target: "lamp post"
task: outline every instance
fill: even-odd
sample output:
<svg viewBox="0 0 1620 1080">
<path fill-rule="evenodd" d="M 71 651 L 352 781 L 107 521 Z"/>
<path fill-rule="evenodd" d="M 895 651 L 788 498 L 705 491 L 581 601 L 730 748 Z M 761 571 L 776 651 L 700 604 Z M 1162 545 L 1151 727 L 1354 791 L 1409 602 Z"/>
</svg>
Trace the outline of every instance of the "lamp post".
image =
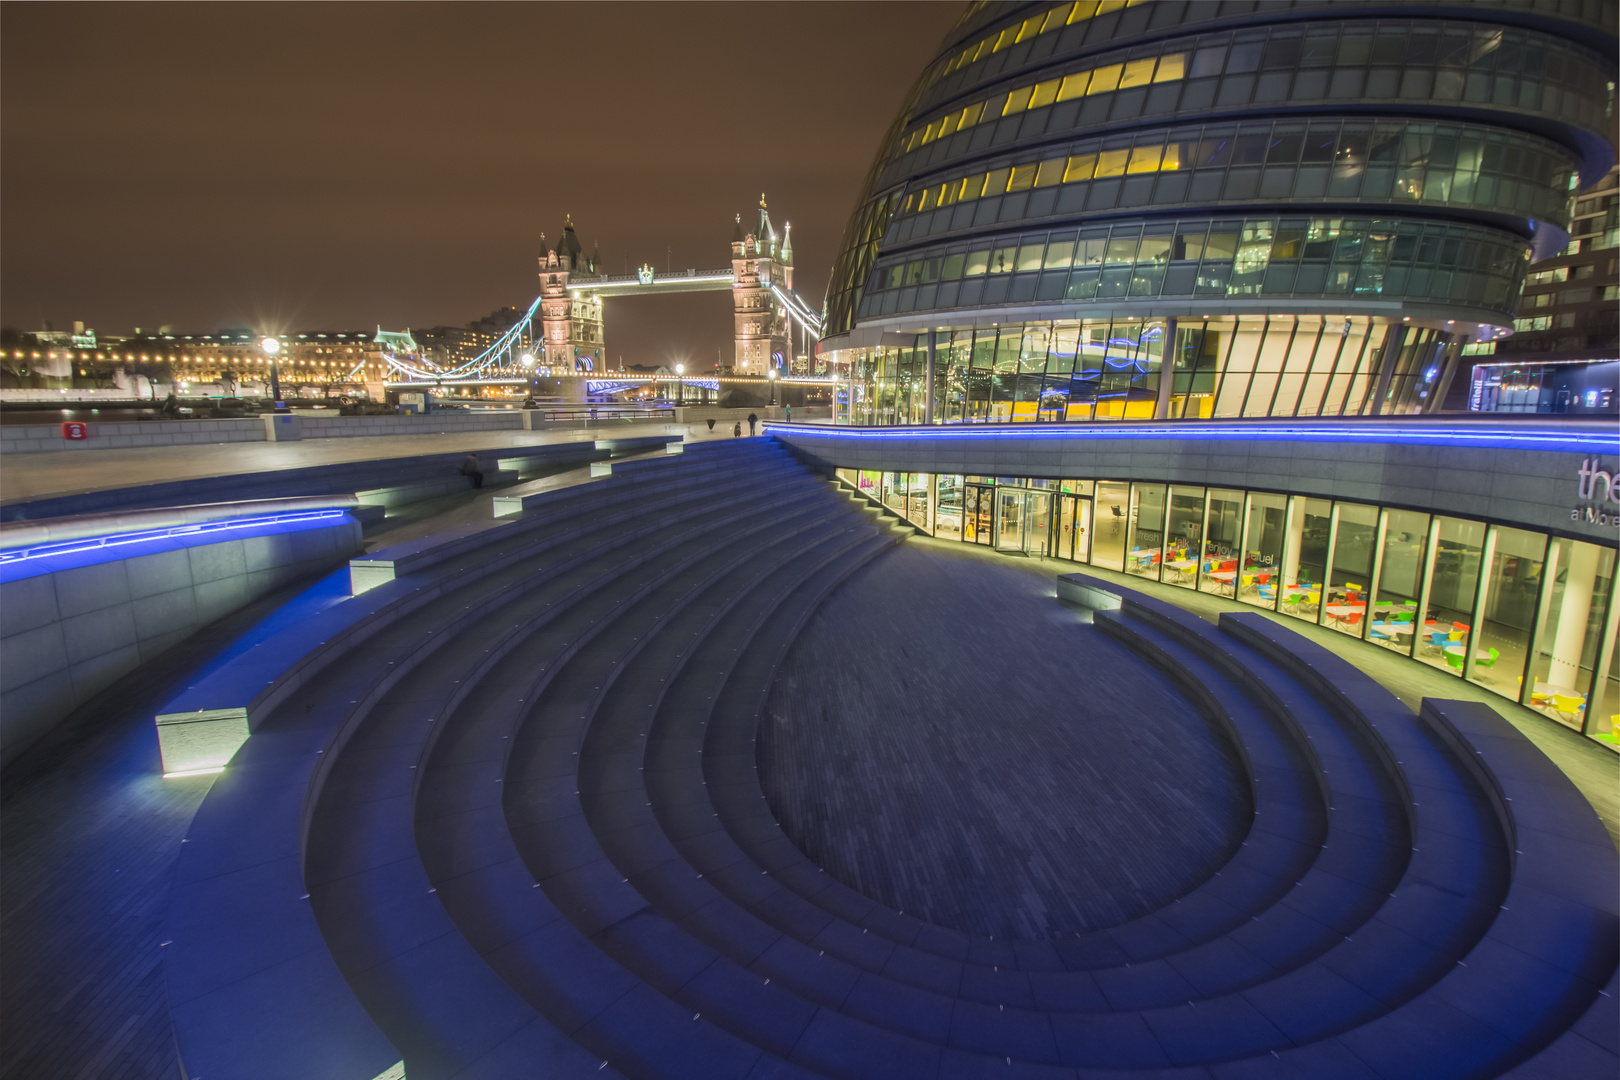
<svg viewBox="0 0 1620 1080">
<path fill-rule="evenodd" d="M 527 391 L 528 400 L 532 402 L 535 392 L 538 388 L 534 369 L 535 359 L 531 352 L 523 352 L 520 357 L 520 363 L 528 380 Z"/>
<path fill-rule="evenodd" d="M 677 375 L 677 405 L 684 405 L 684 383 L 681 379 L 684 373 L 685 368 L 683 363 L 677 363 L 675 366 L 675 371 Z"/>
<path fill-rule="evenodd" d="M 282 402 L 282 394 L 279 386 L 278 371 L 276 359 L 281 347 L 279 340 L 271 336 L 267 336 L 261 340 L 261 348 L 268 358 L 269 362 L 269 373 L 272 398 L 275 406 L 279 407 Z"/>
<path fill-rule="evenodd" d="M 772 367 L 767 369 L 767 377 L 770 387 L 770 399 L 767 406 L 774 407 L 776 403 L 775 398 L 775 388 L 777 373 L 776 368 Z"/>
</svg>

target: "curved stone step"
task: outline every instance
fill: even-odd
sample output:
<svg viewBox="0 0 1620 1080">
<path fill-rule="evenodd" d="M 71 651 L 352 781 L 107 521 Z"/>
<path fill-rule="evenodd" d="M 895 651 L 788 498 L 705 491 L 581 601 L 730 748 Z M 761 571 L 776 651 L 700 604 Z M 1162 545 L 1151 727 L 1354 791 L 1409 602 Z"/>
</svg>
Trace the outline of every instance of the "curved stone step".
<svg viewBox="0 0 1620 1080">
<path fill-rule="evenodd" d="M 321 764 L 356 703 L 377 686 L 367 666 L 338 664 L 409 618 L 435 621 L 434 604 L 447 614 L 468 610 L 475 595 L 491 601 L 546 561 L 548 543 L 580 534 L 577 520 L 552 518 L 522 522 L 523 529 L 492 530 L 478 558 L 397 581 L 345 601 L 242 653 L 187 692 L 187 700 L 220 693 L 251 701 L 255 732 L 217 780 L 188 832 L 171 893 L 165 966 L 179 1051 L 193 1074 L 273 1077 L 312 1074 L 352 1058 L 355 1071 L 382 1072 L 399 1058 L 359 1005 L 329 954 L 311 910 L 301 870 L 306 801 L 322 782 Z M 626 481 L 606 481 L 574 505 L 603 510 L 593 525 L 606 526 L 663 509 L 704 490 L 694 486 L 626 508 Z M 772 481 L 804 476 L 802 468 L 765 455 Z M 714 475 L 732 476 L 750 464 L 740 454 Z"/>
<path fill-rule="evenodd" d="M 408 1068 L 447 1076 L 534 1027 L 536 1017 L 454 933 L 413 849 L 411 798 L 415 772 L 434 731 L 417 715 L 423 704 L 449 708 L 464 691 L 451 685 L 472 682 L 495 662 L 479 663 L 480 653 L 494 653 L 501 645 L 494 635 L 518 641 L 575 613 L 594 608 L 599 619 L 618 607 L 632 606 L 645 584 L 626 577 L 657 576 L 659 560 L 713 550 L 716 540 L 754 515 L 756 500 L 742 499 L 729 515 L 702 511 L 703 523 L 672 534 L 625 560 L 607 552 L 501 613 L 515 621 L 510 632 L 487 618 L 434 659 L 433 670 L 403 683 L 377 706 L 369 722 L 340 759 L 315 817 L 321 841 L 310 853 L 308 874 L 334 954 L 361 998 L 404 1050 Z M 581 581 L 594 564 L 598 569 L 593 580 Z M 439 993 L 444 985 L 455 985 L 456 994 Z"/>
</svg>

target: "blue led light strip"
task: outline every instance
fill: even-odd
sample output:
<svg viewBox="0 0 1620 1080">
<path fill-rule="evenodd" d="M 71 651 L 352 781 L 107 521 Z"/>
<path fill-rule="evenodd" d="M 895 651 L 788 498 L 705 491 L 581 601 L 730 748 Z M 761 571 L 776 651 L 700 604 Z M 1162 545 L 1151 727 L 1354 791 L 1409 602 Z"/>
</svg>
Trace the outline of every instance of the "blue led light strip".
<svg viewBox="0 0 1620 1080">
<path fill-rule="evenodd" d="M 109 534 L 105 536 L 81 538 L 0 552 L 0 565 L 14 564 L 21 561 L 88 550 L 132 544 L 152 540 L 255 528 L 273 525 L 341 518 L 346 511 L 329 509 L 188 524 L 142 531 Z"/>
<path fill-rule="evenodd" d="M 954 425 L 923 427 L 866 427 L 790 424 L 768 421 L 766 427 L 774 432 L 810 437 L 861 440 L 992 440 L 1060 439 L 1075 440 L 1179 440 L 1192 439 L 1378 443 L 1510 447 L 1546 450 L 1620 453 L 1620 435 L 1595 432 L 1558 432 L 1477 425 L 1442 427 L 1369 424 L 1212 424 L 1196 422 L 1175 422 L 1150 426 L 1114 423 Z"/>
</svg>

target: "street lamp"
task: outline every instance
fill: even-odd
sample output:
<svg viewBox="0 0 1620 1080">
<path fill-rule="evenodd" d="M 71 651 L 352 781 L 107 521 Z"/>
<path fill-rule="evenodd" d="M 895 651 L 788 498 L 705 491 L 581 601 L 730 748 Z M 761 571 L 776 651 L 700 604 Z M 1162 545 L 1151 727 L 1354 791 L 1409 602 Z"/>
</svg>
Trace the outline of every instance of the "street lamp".
<svg viewBox="0 0 1620 1080">
<path fill-rule="evenodd" d="M 279 384 L 277 363 L 275 359 L 281 348 L 279 340 L 271 336 L 267 336 L 261 340 L 261 348 L 269 360 L 270 383 L 273 401 L 278 407 L 282 401 L 282 396 Z"/>
<path fill-rule="evenodd" d="M 675 366 L 675 371 L 677 375 L 677 405 L 684 404 L 684 383 L 680 377 L 684 375 L 685 368 L 683 363 L 677 363 Z"/>
<path fill-rule="evenodd" d="M 776 403 L 775 400 L 775 383 L 777 376 L 777 370 L 773 367 L 767 370 L 767 376 L 770 386 L 770 399 L 767 405 L 774 407 Z"/>
</svg>

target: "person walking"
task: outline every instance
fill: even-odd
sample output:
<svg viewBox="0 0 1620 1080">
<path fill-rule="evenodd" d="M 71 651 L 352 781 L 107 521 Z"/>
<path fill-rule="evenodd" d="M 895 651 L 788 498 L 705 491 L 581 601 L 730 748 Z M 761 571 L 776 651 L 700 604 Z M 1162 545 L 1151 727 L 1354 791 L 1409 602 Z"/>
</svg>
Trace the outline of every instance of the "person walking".
<svg viewBox="0 0 1620 1080">
<path fill-rule="evenodd" d="M 785 405 L 784 406 L 785 422 L 791 423 L 791 405 Z"/>
<path fill-rule="evenodd" d="M 759 419 L 755 413 L 751 412 L 747 418 L 749 426 L 749 436 L 752 437 L 756 434 L 756 426 Z"/>
<path fill-rule="evenodd" d="M 480 467 L 476 454 L 469 453 L 464 460 L 460 468 L 461 474 L 471 478 L 474 489 L 481 489 L 483 480 L 483 473 Z"/>
</svg>

